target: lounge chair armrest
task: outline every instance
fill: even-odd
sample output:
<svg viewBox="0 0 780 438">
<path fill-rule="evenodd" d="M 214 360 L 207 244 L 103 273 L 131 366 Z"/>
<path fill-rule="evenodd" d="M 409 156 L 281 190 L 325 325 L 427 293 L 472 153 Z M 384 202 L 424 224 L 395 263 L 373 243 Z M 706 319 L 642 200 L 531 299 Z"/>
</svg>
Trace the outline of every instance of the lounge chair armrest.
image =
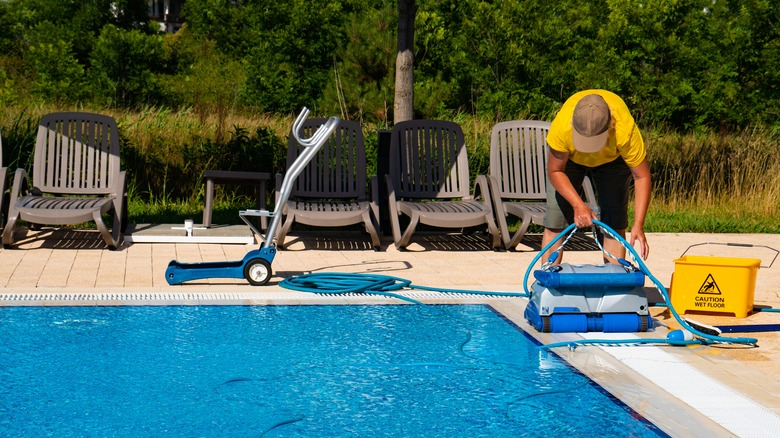
<svg viewBox="0 0 780 438">
<path fill-rule="evenodd" d="M 379 183 L 377 175 L 372 175 L 369 180 L 370 188 L 370 208 L 378 225 L 380 219 L 379 204 L 380 193 L 379 192 Z"/>
<path fill-rule="evenodd" d="M 5 218 L 7 207 L 5 197 L 6 199 L 7 181 L 7 173 L 8 169 L 5 167 L 0 167 L 0 214 Z"/>
<path fill-rule="evenodd" d="M 389 211 L 389 218 L 394 241 L 397 246 L 401 239 L 401 230 L 399 217 L 400 213 L 397 207 L 397 200 L 392 179 L 390 175 L 385 175 L 386 188 L 387 192 L 387 199 Z"/>
<path fill-rule="evenodd" d="M 114 198 L 114 206 L 116 213 L 116 217 L 120 219 L 119 227 L 123 234 L 127 227 L 128 218 L 127 217 L 127 185 L 126 170 L 119 170 L 118 177 L 115 185 L 115 189 L 113 194 Z"/>
<path fill-rule="evenodd" d="M 481 197 L 485 205 L 489 208 L 492 213 L 493 209 L 493 205 L 491 199 L 491 195 L 488 180 L 485 175 L 480 175 L 476 177 L 474 189 L 473 197 L 476 201 Z"/>
<path fill-rule="evenodd" d="M 389 175 L 385 175 L 385 180 L 388 198 L 388 204 L 390 205 L 391 211 L 395 209 L 395 205 L 397 201 L 392 180 L 392 179 Z"/>
<path fill-rule="evenodd" d="M 26 195 L 30 192 L 30 188 L 29 181 L 26 170 L 22 168 L 18 168 L 15 172 L 14 176 L 14 180 L 10 194 L 10 202 L 12 206 L 14 204 L 14 200 Z"/>
<path fill-rule="evenodd" d="M 114 186 L 111 195 L 118 198 L 127 195 L 127 188 L 126 171 L 122 170 L 118 172 L 118 177 L 114 183 Z"/>
<path fill-rule="evenodd" d="M 486 178 L 494 212 L 501 212 L 504 210 L 502 204 L 500 185 L 499 181 L 497 177 L 493 175 L 487 175 Z"/>
<path fill-rule="evenodd" d="M 8 222 L 5 226 L 3 236 L 3 244 L 11 243 L 13 240 L 11 239 L 6 243 L 7 237 L 12 235 L 11 231 L 13 227 L 7 224 L 15 224 L 19 214 L 16 205 L 18 199 L 30 193 L 30 188 L 26 170 L 22 168 L 19 168 L 15 171 L 13 184 L 8 198 L 7 215 L 5 218 Z"/>
</svg>

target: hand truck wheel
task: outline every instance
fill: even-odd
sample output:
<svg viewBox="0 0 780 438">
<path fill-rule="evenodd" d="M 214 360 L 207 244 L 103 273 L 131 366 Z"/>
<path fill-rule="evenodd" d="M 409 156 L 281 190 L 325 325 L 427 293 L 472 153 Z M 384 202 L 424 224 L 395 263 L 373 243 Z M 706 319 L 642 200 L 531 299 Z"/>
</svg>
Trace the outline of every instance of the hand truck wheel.
<svg viewBox="0 0 780 438">
<path fill-rule="evenodd" d="M 251 260 L 245 265 L 243 273 L 247 281 L 253 286 L 261 286 L 267 284 L 272 275 L 272 270 L 269 262 L 261 258 L 256 258 Z"/>
</svg>

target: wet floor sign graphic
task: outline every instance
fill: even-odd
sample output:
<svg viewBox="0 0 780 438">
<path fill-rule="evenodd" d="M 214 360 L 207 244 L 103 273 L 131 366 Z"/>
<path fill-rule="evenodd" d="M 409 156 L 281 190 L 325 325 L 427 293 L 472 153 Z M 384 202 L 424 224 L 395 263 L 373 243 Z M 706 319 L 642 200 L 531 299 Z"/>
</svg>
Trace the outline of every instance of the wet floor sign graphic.
<svg viewBox="0 0 780 438">
<path fill-rule="evenodd" d="M 752 311 L 756 278 L 756 273 L 762 261 L 755 259 L 731 258 L 704 256 L 683 256 L 675 261 L 675 270 L 671 280 L 671 300 L 674 307 L 679 313 L 698 312 L 728 313 L 740 318 L 744 318 Z"/>
<path fill-rule="evenodd" d="M 698 294 L 710 294 L 721 295 L 720 289 L 714 279 L 712 274 L 708 274 L 707 278 L 699 289 Z"/>
<path fill-rule="evenodd" d="M 704 310 L 720 310 L 726 307 L 726 301 L 711 272 L 708 274 L 698 291 L 698 295 L 695 299 L 694 307 Z"/>
</svg>

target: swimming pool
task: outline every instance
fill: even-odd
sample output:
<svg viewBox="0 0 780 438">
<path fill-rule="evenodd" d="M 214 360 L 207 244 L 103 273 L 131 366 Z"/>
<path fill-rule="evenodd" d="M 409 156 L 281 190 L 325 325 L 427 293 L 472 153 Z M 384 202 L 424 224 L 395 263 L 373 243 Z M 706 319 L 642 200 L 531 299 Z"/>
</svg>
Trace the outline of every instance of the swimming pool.
<svg viewBox="0 0 780 438">
<path fill-rule="evenodd" d="M 0 314 L 0 426 L 2 435 L 27 436 L 51 435 L 66 436 L 390 436 L 585 436 L 614 434 L 620 436 L 661 436 L 665 434 L 552 353 L 543 352 L 522 330 L 485 305 L 395 305 L 351 306 L 218 306 L 18 307 L 4 308 Z"/>
</svg>

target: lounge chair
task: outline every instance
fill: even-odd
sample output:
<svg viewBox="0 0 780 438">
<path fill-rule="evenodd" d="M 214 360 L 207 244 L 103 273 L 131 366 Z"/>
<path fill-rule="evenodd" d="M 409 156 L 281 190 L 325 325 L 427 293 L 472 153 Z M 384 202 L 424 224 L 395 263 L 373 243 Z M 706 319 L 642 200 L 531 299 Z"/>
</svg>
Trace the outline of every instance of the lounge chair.
<svg viewBox="0 0 780 438">
<path fill-rule="evenodd" d="M 531 223 L 542 225 L 546 209 L 546 139 L 550 126 L 549 122 L 530 120 L 516 120 L 499 123 L 491 131 L 490 169 L 488 177 L 492 202 L 504 247 L 508 249 L 514 249 L 525 235 Z M 596 206 L 595 196 L 589 179 L 586 177 L 583 183 L 583 197 L 590 206 Z M 518 228 L 513 234 L 509 233 L 507 218 L 511 215 L 521 219 Z"/>
<path fill-rule="evenodd" d="M 400 249 L 407 247 L 419 223 L 442 228 L 467 228 L 485 225 L 490 235 L 492 248 L 500 248 L 500 236 L 494 220 L 487 183 L 484 176 L 477 177 L 473 195 L 470 191 L 469 171 L 466 146 L 462 129 L 457 123 L 438 120 L 413 120 L 396 124 L 391 131 L 390 160 L 390 172 L 386 177 L 391 226 L 395 245 Z M 409 216 L 409 223 L 405 230 L 401 228 L 400 215 Z"/>
<path fill-rule="evenodd" d="M 363 132 L 358 122 L 344 120 L 340 120 L 338 127 L 319 152 L 304 169 L 294 183 L 290 197 L 285 206 L 284 213 L 285 217 L 284 222 L 277 235 L 277 243 L 281 248 L 294 222 L 320 227 L 341 227 L 362 223 L 370 237 L 374 249 L 380 249 L 380 242 L 377 230 L 378 216 L 378 203 L 369 199 L 367 191 L 366 160 Z M 289 168 L 303 150 L 291 133 L 288 140 L 287 168 Z M 306 120 L 303 125 L 303 136 L 309 136 L 328 120 L 323 118 Z M 377 196 L 378 181 L 376 177 L 371 177 L 372 195 Z M 278 175 L 277 187 L 281 187 L 281 175 Z"/>
<path fill-rule="evenodd" d="M 119 137 L 116 121 L 109 116 L 86 113 L 54 113 L 43 116 L 39 124 L 34 155 L 32 185 L 24 168 L 16 170 L 9 203 L 8 219 L 2 234 L 3 246 L 7 248 L 13 245 L 17 221 L 22 220 L 32 224 L 69 225 L 94 221 L 108 248 L 115 249 L 121 244 L 127 223 L 127 202 L 125 172 L 120 170 Z M 113 213 L 112 230 L 108 229 L 101 215 Z"/>
<path fill-rule="evenodd" d="M 3 148 L 2 143 L 2 136 L 0 132 L 0 224 L 4 223 L 7 215 L 8 201 L 8 197 L 7 188 L 8 180 L 7 182 L 8 175 L 7 168 L 2 165 Z"/>
</svg>

